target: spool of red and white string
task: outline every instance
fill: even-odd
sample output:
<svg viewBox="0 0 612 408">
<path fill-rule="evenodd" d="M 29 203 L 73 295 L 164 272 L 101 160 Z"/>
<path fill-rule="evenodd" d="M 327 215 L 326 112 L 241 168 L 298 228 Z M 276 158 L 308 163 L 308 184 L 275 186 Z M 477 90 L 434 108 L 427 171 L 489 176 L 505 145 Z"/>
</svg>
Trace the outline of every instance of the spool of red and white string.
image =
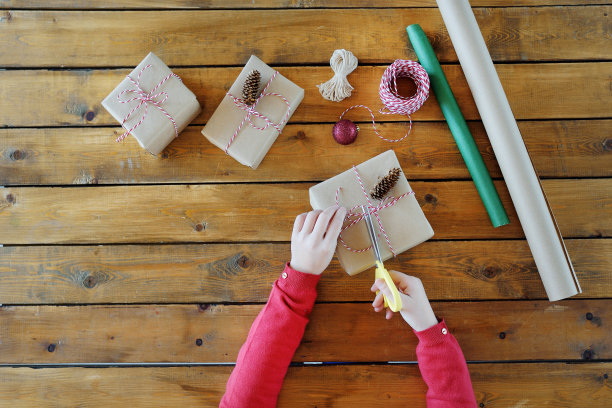
<svg viewBox="0 0 612 408">
<path fill-rule="evenodd" d="M 372 119 L 373 128 L 376 134 L 382 139 L 388 142 L 398 142 L 403 140 L 410 134 L 412 123 L 410 115 L 417 111 L 425 102 L 429 95 L 430 84 L 428 75 L 424 69 L 419 63 L 409 60 L 397 60 L 387 68 L 382 76 L 379 91 L 379 95 L 384 106 L 380 111 L 381 114 L 396 114 L 408 116 L 409 126 L 407 132 L 403 137 L 396 139 L 389 139 L 382 136 L 377 130 L 374 115 L 369 107 L 362 105 L 354 105 L 345 110 L 340 116 L 339 120 L 334 127 L 333 132 L 334 139 L 341 144 L 350 144 L 355 140 L 359 128 L 351 121 L 343 118 L 346 113 L 356 108 L 364 108 L 368 110 Z M 399 94 L 397 87 L 397 78 L 409 78 L 416 84 L 417 88 L 415 95 L 411 97 L 405 97 Z"/>
</svg>

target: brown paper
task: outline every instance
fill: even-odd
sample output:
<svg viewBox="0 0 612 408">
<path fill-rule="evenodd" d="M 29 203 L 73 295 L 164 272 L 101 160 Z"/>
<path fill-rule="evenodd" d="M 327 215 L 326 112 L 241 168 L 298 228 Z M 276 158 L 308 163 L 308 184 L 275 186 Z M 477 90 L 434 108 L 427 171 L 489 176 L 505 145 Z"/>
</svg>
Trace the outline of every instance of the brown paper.
<svg viewBox="0 0 612 408">
<path fill-rule="evenodd" d="M 160 106 L 174 119 L 179 133 L 200 113 L 201 108 L 194 94 L 177 77 L 172 77 L 155 90 L 154 94 L 161 92 L 167 93 L 168 97 Z M 176 137 L 176 132 L 172 121 L 154 105 L 149 104 L 146 117 L 139 126 L 131 132 L 141 146 L 152 154 L 157 155 Z M 140 76 L 140 88 L 146 92 L 150 92 L 168 75 L 173 72 L 154 54 L 149 52 L 145 59 L 128 75 L 137 82 L 139 74 L 144 67 L 151 64 Z M 125 104 L 118 101 L 117 96 L 126 89 L 137 89 L 135 85 L 126 77 L 102 102 L 103 107 L 121 124 L 131 110 L 139 104 L 139 99 Z M 126 130 L 130 129 L 140 121 L 145 111 L 144 104 L 130 116 L 123 126 Z M 121 96 L 121 100 L 131 99 L 137 95 L 131 92 L 126 92 Z M 161 101 L 166 95 L 162 95 L 154 100 Z"/>
<path fill-rule="evenodd" d="M 440 11 L 473 97 L 497 160 L 545 289 L 550 301 L 556 301 L 581 293 L 582 291 L 558 226 L 528 152 L 504 90 L 471 7 L 467 0 L 437 0 Z"/>
<path fill-rule="evenodd" d="M 262 131 L 251 127 L 247 121 L 229 147 L 228 154 L 242 164 L 256 169 L 280 133 L 272 126 Z M 201 132 L 211 143 L 224 150 L 247 113 L 236 105 L 230 96 L 226 95 L 221 102 Z M 273 75 L 275 71 L 254 55 L 249 60 L 228 92 L 235 97 L 242 98 L 242 89 L 248 74 L 254 70 L 258 70 L 261 75 L 260 92 L 264 88 Z M 266 91 L 281 94 L 290 102 L 290 117 L 304 98 L 304 90 L 278 73 Z M 281 99 L 275 96 L 268 96 L 261 99 L 254 109 L 258 112 L 268 117 L 273 123 L 281 123 L 286 116 L 287 106 Z M 263 127 L 267 124 L 262 119 L 253 117 L 253 125 Z"/>
<path fill-rule="evenodd" d="M 413 193 L 412 194 L 401 199 L 393 206 L 380 210 L 380 219 L 397 255 L 431 238 L 434 233 Z M 350 208 L 356 205 L 366 205 L 367 201 L 352 168 L 309 189 L 311 207 L 321 210 L 335 204 L 335 199 L 337 188 L 342 187 L 338 200 L 340 205 Z M 388 173 L 390 169 L 401 167 L 393 150 L 389 150 L 363 163 L 356 166 L 367 193 L 369 192 L 379 179 Z M 349 252 L 339 241 L 336 250 L 337 256 L 342 266 L 349 275 L 354 275 L 375 265 L 374 255 L 371 250 L 360 253 Z M 360 222 L 342 233 L 342 238 L 347 245 L 354 249 L 361 249 L 369 246 L 370 242 L 364 221 Z M 412 191 L 406 178 L 402 175 L 396 184 L 387 195 L 397 197 L 404 193 Z M 380 234 L 379 243 L 382 259 L 387 260 L 393 256 L 382 234 Z M 378 222 L 373 217 L 375 230 L 379 231 Z M 380 201 L 369 198 L 373 205 L 377 205 Z"/>
</svg>

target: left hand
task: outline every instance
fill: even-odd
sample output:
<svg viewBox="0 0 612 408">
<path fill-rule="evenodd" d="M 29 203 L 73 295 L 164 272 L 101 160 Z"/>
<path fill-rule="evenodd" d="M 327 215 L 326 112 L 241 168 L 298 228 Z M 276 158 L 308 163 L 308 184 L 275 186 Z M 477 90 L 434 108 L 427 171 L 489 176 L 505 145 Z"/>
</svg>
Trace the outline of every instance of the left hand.
<svg viewBox="0 0 612 408">
<path fill-rule="evenodd" d="M 346 208 L 334 205 L 322 211 L 318 210 L 301 214 L 296 217 L 293 229 L 291 241 L 291 251 L 292 255 L 290 263 L 291 268 L 304 273 L 320 275 L 329 264 L 333 256 L 346 213 Z"/>
</svg>

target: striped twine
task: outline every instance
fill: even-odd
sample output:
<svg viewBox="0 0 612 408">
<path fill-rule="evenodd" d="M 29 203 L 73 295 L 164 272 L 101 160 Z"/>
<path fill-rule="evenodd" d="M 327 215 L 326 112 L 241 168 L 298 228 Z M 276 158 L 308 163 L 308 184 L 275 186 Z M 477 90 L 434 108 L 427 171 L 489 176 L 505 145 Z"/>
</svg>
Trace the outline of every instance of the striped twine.
<svg viewBox="0 0 612 408">
<path fill-rule="evenodd" d="M 388 208 L 396 204 L 401 199 L 415 193 L 412 190 L 397 197 L 390 196 L 383 199 L 378 205 L 374 205 L 370 199 L 363 184 L 362 180 L 356 167 L 354 165 L 353 168 L 356 178 L 367 201 L 369 212 L 375 216 L 378 223 L 380 232 L 378 235 L 379 237 L 381 232 L 394 258 L 396 254 L 392 245 L 389 237 L 383 226 L 379 213 L 383 209 Z M 339 235 L 339 240 L 344 247 L 349 251 L 355 253 L 362 253 L 372 248 L 372 245 L 361 249 L 355 249 L 347 245 L 342 237 L 342 233 L 364 219 L 367 215 L 362 211 L 356 211 L 357 209 L 361 209 L 362 205 L 360 204 L 354 206 L 348 210 L 345 219 L 350 222 L 343 227 Z M 336 192 L 335 199 L 336 204 L 340 207 L 339 196 L 342 187 L 339 187 Z"/>
<path fill-rule="evenodd" d="M 371 116 L 373 128 L 378 137 L 388 142 L 399 142 L 405 139 L 411 133 L 412 123 L 410 115 L 419 110 L 429 96 L 430 83 L 429 78 L 425 70 L 419 63 L 409 60 L 397 60 L 384 71 L 379 88 L 379 95 L 384 106 L 379 112 L 382 114 L 394 114 L 407 115 L 409 122 L 407 133 L 402 137 L 398 139 L 388 139 L 382 136 L 377 130 L 374 115 L 370 108 L 364 105 L 354 105 L 345 110 L 340 116 L 341 121 L 346 113 L 355 108 L 363 108 L 367 109 Z M 397 90 L 397 77 L 407 77 L 414 81 L 417 86 L 417 90 L 415 95 L 409 98 L 401 96 Z"/>
<path fill-rule="evenodd" d="M 118 94 L 117 97 L 119 103 L 129 103 L 135 101 L 140 101 L 124 118 L 121 124 L 125 129 L 125 124 L 134 112 L 144 105 L 144 113 L 138 122 L 133 126 L 116 139 L 116 142 L 120 142 L 126 138 L 129 134 L 144 122 L 148 112 L 148 106 L 153 105 L 163 113 L 173 124 L 175 131 L 175 137 L 178 137 L 178 128 L 174 119 L 161 105 L 166 101 L 169 96 L 166 92 L 155 93 L 157 89 L 163 85 L 168 80 L 173 77 L 177 78 L 180 82 L 180 77 L 173 73 L 171 73 L 165 77 L 149 92 L 144 91 L 140 86 L 141 77 L 145 70 L 153 66 L 150 64 L 141 69 L 136 80 L 127 75 L 127 77 L 134 85 L 136 89 L 127 89 Z M 122 100 L 121 97 L 127 93 L 137 94 L 134 98 Z M 155 100 L 162 96 L 162 100 Z"/>
<path fill-rule="evenodd" d="M 247 122 L 254 128 L 258 130 L 265 130 L 270 127 L 274 127 L 280 134 L 284 126 L 291 115 L 291 107 L 289 101 L 281 94 L 270 92 L 266 92 L 277 75 L 279 71 L 275 71 L 260 95 L 252 105 L 247 105 L 243 99 L 234 96 L 228 92 L 225 94 L 231 98 L 231 99 L 237 107 L 247 112 L 246 116 L 244 118 L 233 134 L 224 150 L 226 154 L 234 140 Z M 275 123 L 266 116 L 256 111 L 255 108 L 260 101 L 267 96 L 275 96 L 281 99 L 287 106 L 287 111 L 280 123 Z M 266 126 L 260 127 L 253 124 L 252 119 L 253 116 L 257 117 L 266 122 Z"/>
</svg>

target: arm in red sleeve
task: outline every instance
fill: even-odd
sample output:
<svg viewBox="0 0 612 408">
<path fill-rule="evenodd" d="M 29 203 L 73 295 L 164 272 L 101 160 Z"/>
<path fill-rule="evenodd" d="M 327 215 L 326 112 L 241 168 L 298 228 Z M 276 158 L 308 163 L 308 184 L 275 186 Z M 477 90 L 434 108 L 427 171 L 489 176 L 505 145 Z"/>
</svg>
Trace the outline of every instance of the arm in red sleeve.
<svg viewBox="0 0 612 408">
<path fill-rule="evenodd" d="M 476 402 L 466 362 L 458 342 L 450 333 L 444 321 L 438 324 L 428 329 L 415 333 L 420 341 L 416 350 L 419 368 L 423 378 L 428 387 L 427 396 L 427 408 L 476 407 Z"/>
<path fill-rule="evenodd" d="M 221 408 L 264 407 L 275 407 L 285 374 L 296 350 L 300 343 L 317 295 L 316 286 L 321 276 L 295 271 L 287 264 L 281 276 L 275 282 L 267 303 L 254 321 L 247 338 L 239 352 L 236 365 L 228 381 L 225 394 L 220 403 Z"/>
</svg>

